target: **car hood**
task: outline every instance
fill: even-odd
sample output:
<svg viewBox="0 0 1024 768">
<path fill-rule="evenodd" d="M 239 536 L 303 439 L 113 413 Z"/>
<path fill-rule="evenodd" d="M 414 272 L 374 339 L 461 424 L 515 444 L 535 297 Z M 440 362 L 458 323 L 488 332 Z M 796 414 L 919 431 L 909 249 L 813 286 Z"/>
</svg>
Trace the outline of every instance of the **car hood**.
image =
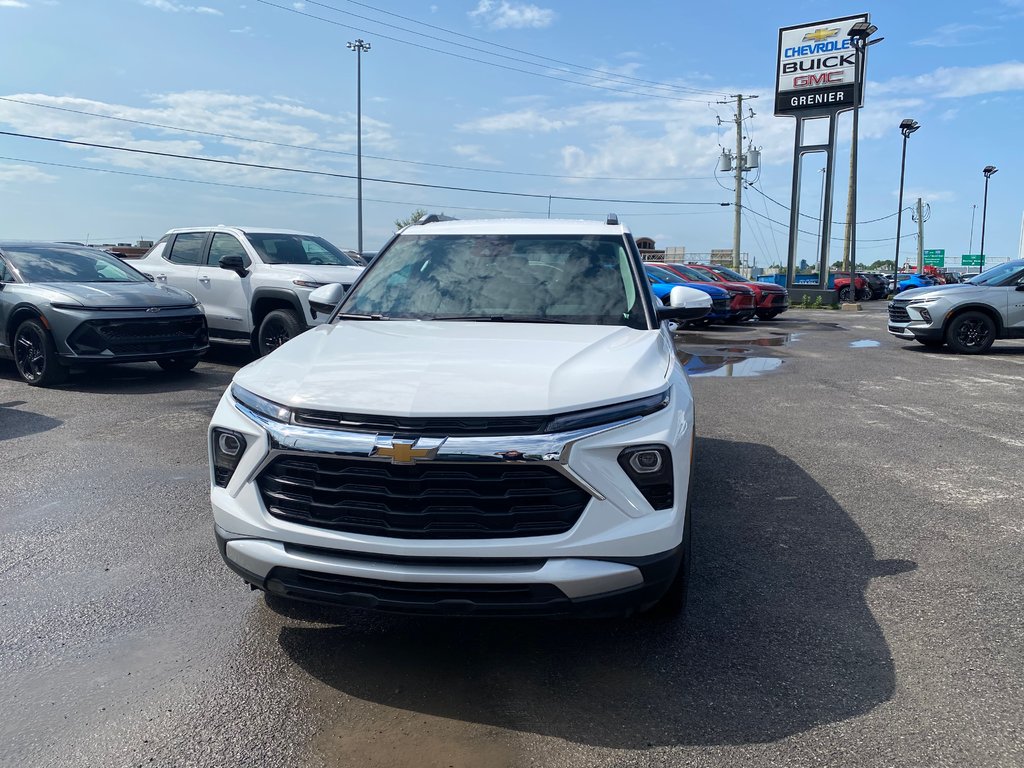
<svg viewBox="0 0 1024 768">
<path fill-rule="evenodd" d="M 962 284 L 954 284 L 931 286 L 905 290 L 898 295 L 898 300 L 911 300 L 935 297 L 954 298 L 951 294 L 955 294 L 956 299 L 971 297 L 974 294 L 983 295 L 991 290 L 991 286 L 980 286 L 964 283 Z"/>
<path fill-rule="evenodd" d="M 57 282 L 33 284 L 35 288 L 40 289 L 52 302 L 77 303 L 85 307 L 121 307 L 125 308 L 146 307 L 162 307 L 191 305 L 196 302 L 195 297 L 187 291 L 166 285 L 146 282 L 118 283 L 84 283 Z"/>
<path fill-rule="evenodd" d="M 260 396 L 291 407 L 396 416 L 517 415 L 558 413 L 629 400 L 660 392 L 666 385 L 674 358 L 670 341 L 659 330 L 638 330 L 617 326 L 568 325 L 440 321 L 345 321 L 316 327 L 239 371 L 233 381 Z"/>
<path fill-rule="evenodd" d="M 309 279 L 324 284 L 337 283 L 345 285 L 350 285 L 363 273 L 364 267 L 352 266 L 322 265 L 295 265 L 291 264 L 279 265 L 272 265 L 268 264 L 263 266 L 275 275 L 285 279 Z"/>
</svg>

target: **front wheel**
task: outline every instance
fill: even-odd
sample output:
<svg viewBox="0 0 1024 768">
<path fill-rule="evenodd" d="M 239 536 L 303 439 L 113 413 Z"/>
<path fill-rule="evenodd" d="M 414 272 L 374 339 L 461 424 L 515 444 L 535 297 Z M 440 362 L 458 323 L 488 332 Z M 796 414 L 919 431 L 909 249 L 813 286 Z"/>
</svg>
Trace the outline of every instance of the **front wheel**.
<svg viewBox="0 0 1024 768">
<path fill-rule="evenodd" d="M 850 287 L 846 286 L 839 290 L 838 294 L 838 298 L 840 303 L 848 303 L 851 301 L 852 295 Z"/>
<path fill-rule="evenodd" d="M 157 360 L 157 364 L 165 371 L 170 372 L 185 372 L 190 371 L 196 367 L 199 362 L 199 358 L 195 357 L 188 357 L 184 358 L 174 358 Z"/>
<path fill-rule="evenodd" d="M 872 291 L 868 287 L 861 292 L 860 296 L 860 300 L 865 301 L 869 301 L 873 300 L 874 296 Z"/>
<path fill-rule="evenodd" d="M 60 363 L 52 337 L 39 321 L 32 319 L 23 321 L 17 328 L 13 341 L 15 362 L 18 373 L 25 382 L 33 386 L 47 387 L 59 384 L 67 379 L 70 370 Z"/>
<path fill-rule="evenodd" d="M 996 331 L 996 326 L 992 318 L 982 312 L 968 311 L 955 317 L 949 325 L 946 332 L 945 339 L 947 345 L 956 352 L 962 354 L 980 354 L 986 352 L 992 345 L 995 339 Z"/>
<path fill-rule="evenodd" d="M 304 326 L 299 317 L 291 310 L 280 309 L 272 311 L 266 315 L 260 324 L 257 337 L 257 350 L 260 356 L 265 356 L 280 346 L 303 332 Z"/>
</svg>

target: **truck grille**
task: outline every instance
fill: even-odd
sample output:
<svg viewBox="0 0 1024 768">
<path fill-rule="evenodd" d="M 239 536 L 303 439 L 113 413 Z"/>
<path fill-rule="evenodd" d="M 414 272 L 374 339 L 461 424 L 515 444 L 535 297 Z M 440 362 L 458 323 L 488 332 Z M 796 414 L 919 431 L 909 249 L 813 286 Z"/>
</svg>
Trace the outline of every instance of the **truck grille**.
<svg viewBox="0 0 1024 768">
<path fill-rule="evenodd" d="M 431 463 L 402 465 L 355 459 L 285 455 L 274 459 L 256 480 L 265 507 L 272 516 L 295 523 L 347 532 L 400 538 L 437 539 L 498 538 L 560 534 L 570 530 L 578 520 L 591 496 L 551 467 L 513 464 Z"/>
<path fill-rule="evenodd" d="M 78 355 L 98 355 L 108 350 L 115 355 L 137 355 L 197 351 L 206 347 L 208 343 L 207 328 L 205 317 L 200 314 L 171 318 L 94 319 L 82 322 L 68 338 L 68 343 Z"/>
<path fill-rule="evenodd" d="M 910 316 L 905 307 L 910 303 L 909 300 L 895 300 L 888 305 L 889 322 L 904 323 L 910 322 Z"/>
<path fill-rule="evenodd" d="M 729 308 L 729 298 L 717 298 L 712 300 L 712 312 L 727 312 Z"/>
</svg>

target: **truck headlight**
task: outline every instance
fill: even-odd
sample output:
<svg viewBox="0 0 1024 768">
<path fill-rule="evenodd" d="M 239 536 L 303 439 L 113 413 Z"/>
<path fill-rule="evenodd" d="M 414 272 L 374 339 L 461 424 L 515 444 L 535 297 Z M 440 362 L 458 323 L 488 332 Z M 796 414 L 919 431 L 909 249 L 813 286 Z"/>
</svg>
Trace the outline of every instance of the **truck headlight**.
<svg viewBox="0 0 1024 768">
<path fill-rule="evenodd" d="M 259 396 L 243 388 L 236 384 L 232 384 L 230 392 L 233 399 L 255 412 L 270 419 L 284 423 L 290 423 L 292 412 L 289 408 Z"/>
</svg>

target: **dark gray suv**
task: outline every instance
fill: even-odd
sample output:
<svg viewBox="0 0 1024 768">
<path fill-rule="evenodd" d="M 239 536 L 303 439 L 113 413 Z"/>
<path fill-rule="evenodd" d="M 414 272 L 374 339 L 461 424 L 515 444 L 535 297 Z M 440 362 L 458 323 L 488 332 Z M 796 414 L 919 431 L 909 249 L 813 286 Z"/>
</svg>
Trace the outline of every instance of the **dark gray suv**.
<svg viewBox="0 0 1024 768">
<path fill-rule="evenodd" d="M 98 249 L 57 243 L 0 241 L 0 357 L 13 358 L 20 377 L 33 386 L 51 386 L 66 380 L 70 367 L 101 363 L 155 361 L 167 371 L 184 371 L 192 369 L 209 346 L 205 315 L 194 296 L 183 290 L 150 282 L 142 273 Z"/>
</svg>

